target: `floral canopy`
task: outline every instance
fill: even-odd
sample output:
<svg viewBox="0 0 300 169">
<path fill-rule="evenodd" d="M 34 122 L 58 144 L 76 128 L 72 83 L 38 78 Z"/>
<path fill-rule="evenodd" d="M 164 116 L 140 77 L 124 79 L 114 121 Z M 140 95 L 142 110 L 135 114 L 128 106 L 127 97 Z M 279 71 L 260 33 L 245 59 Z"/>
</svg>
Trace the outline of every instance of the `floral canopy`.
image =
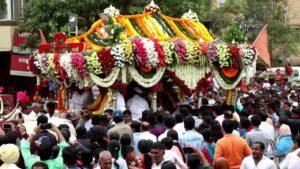
<svg viewBox="0 0 300 169">
<path fill-rule="evenodd" d="M 38 51 L 29 59 L 29 69 L 35 74 L 48 80 L 54 80 L 67 86 L 74 83 L 81 87 L 96 84 L 102 87 L 113 87 L 118 88 L 133 81 L 146 88 L 151 88 L 158 84 L 164 75 L 171 78 L 179 85 L 188 92 L 192 92 L 204 90 L 209 84 L 208 78 L 213 76 L 221 87 L 225 89 L 232 89 L 237 86 L 239 82 L 247 73 L 247 69 L 257 57 L 257 51 L 249 44 L 228 44 L 220 42 L 215 42 L 207 29 L 198 19 L 196 14 L 191 11 L 185 13 L 181 19 L 170 17 L 162 14 L 159 8 L 152 2 L 145 10 L 143 14 L 133 15 L 120 15 L 118 10 L 111 6 L 103 11 L 101 19 L 93 24 L 90 30 L 79 36 L 68 39 L 62 34 L 57 34 L 53 43 L 49 44 L 41 44 Z"/>
</svg>

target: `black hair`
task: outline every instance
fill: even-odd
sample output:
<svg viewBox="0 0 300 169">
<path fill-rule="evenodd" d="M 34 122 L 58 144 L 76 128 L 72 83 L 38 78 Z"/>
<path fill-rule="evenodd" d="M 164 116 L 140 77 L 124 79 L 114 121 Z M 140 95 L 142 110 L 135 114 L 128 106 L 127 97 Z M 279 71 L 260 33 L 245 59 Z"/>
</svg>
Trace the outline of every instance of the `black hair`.
<svg viewBox="0 0 300 169">
<path fill-rule="evenodd" d="M 68 167 L 75 165 L 76 165 L 77 161 L 77 152 L 75 148 L 75 147 L 70 146 L 65 148 L 64 148 L 62 153 L 63 161 Z"/>
<path fill-rule="evenodd" d="M 103 112 L 105 113 L 109 113 L 108 114 L 112 115 L 113 111 L 112 109 L 107 109 Z"/>
<path fill-rule="evenodd" d="M 191 113 L 194 117 L 195 116 L 199 117 L 199 113 L 198 109 L 192 109 Z"/>
<path fill-rule="evenodd" d="M 175 118 L 176 123 L 180 123 L 183 122 L 184 117 L 183 116 L 182 114 L 177 114 L 176 113 Z"/>
<path fill-rule="evenodd" d="M 93 127 L 90 130 L 90 136 L 91 134 L 90 141 L 91 143 L 95 143 L 96 142 L 98 146 L 99 144 L 102 149 L 107 149 L 108 142 L 107 144 L 107 141 L 103 138 L 106 136 L 106 132 L 104 127 L 97 125 Z"/>
<path fill-rule="evenodd" d="M 193 117 L 189 116 L 187 117 L 185 117 L 184 120 L 184 126 L 186 130 L 192 130 L 195 126 L 195 121 Z"/>
<path fill-rule="evenodd" d="M 150 115 L 151 114 L 153 113 L 149 110 L 144 110 L 142 113 L 141 121 L 148 121 L 148 119 Z"/>
<path fill-rule="evenodd" d="M 166 116 L 165 115 L 164 121 L 164 125 L 169 129 L 173 128 L 175 126 L 176 122 L 174 117 L 170 115 Z"/>
<path fill-rule="evenodd" d="M 194 154 L 190 155 L 189 156 L 187 160 L 187 165 L 189 168 L 190 169 L 197 169 L 201 168 L 201 160 L 200 160 L 198 155 L 192 155 Z"/>
<path fill-rule="evenodd" d="M 71 136 L 71 134 L 69 130 L 64 128 L 60 130 L 62 131 L 61 132 L 67 143 L 68 141 L 69 143 L 69 140 Z"/>
<path fill-rule="evenodd" d="M 100 116 L 98 115 L 92 115 L 91 119 L 92 123 L 92 125 L 99 125 L 100 123 Z"/>
<path fill-rule="evenodd" d="M 182 113 L 183 117 L 187 117 L 190 113 L 190 108 L 189 108 L 186 106 L 180 106 L 179 111 L 181 115 Z"/>
<path fill-rule="evenodd" d="M 250 114 L 249 110 L 247 108 L 243 108 L 240 113 L 240 116 L 244 117 L 248 117 Z"/>
<path fill-rule="evenodd" d="M 71 128 L 66 124 L 60 124 L 58 127 L 59 130 L 65 129 L 69 130 Z"/>
<path fill-rule="evenodd" d="M 146 169 L 151 169 L 152 165 L 152 158 L 150 154 L 151 149 L 153 142 L 150 140 L 140 140 L 138 143 L 138 149 L 140 153 L 144 155 L 144 162 L 143 160 L 145 168 Z"/>
<path fill-rule="evenodd" d="M 169 130 L 167 133 L 167 137 L 168 137 L 172 138 L 173 142 L 173 145 L 177 147 L 182 155 L 184 163 L 186 161 L 185 156 L 183 152 L 182 148 L 178 141 L 179 140 L 178 133 L 174 130 Z"/>
<path fill-rule="evenodd" d="M 246 129 L 248 129 L 249 128 L 251 123 L 250 122 L 249 118 L 241 116 L 243 117 L 240 118 L 240 122 L 241 128 Z"/>
<path fill-rule="evenodd" d="M 149 131 L 150 127 L 150 124 L 148 123 L 145 124 L 147 125 L 143 124 L 143 121 L 141 124 L 141 129 L 144 131 Z"/>
<path fill-rule="evenodd" d="M 199 131 L 201 132 L 201 131 L 206 129 L 210 127 L 211 126 L 207 123 L 201 123 L 198 128 Z M 213 120 L 212 119 L 212 121 L 213 121 Z"/>
<path fill-rule="evenodd" d="M 40 167 L 44 169 L 49 169 L 48 165 L 46 163 L 39 161 L 40 162 L 36 162 L 32 165 L 32 169 L 34 169 L 36 167 Z"/>
<path fill-rule="evenodd" d="M 117 162 L 117 161 L 119 157 L 119 152 L 121 148 L 121 146 L 119 142 L 115 140 L 113 140 L 109 142 L 108 149 L 112 156 L 115 160 L 113 162 L 117 169 L 120 167 L 118 163 Z"/>
<path fill-rule="evenodd" d="M 122 117 L 116 116 L 118 117 L 113 117 L 113 121 L 116 123 L 124 122 L 123 121 L 123 117 Z"/>
<path fill-rule="evenodd" d="M 151 125 L 149 126 L 154 126 L 156 122 L 156 117 L 152 112 L 148 117 L 147 122 Z"/>
<path fill-rule="evenodd" d="M 256 144 L 260 145 L 260 149 L 264 151 L 265 150 L 265 146 L 264 143 L 263 143 L 259 141 L 255 142 L 254 141 L 253 145 Z"/>
<path fill-rule="evenodd" d="M 123 113 L 123 115 L 128 115 L 126 114 L 131 115 L 132 114 L 130 110 L 125 110 Z"/>
<path fill-rule="evenodd" d="M 259 109 L 259 114 L 261 118 L 261 121 L 266 121 L 268 117 L 268 113 L 267 113 L 266 109 Z"/>
<path fill-rule="evenodd" d="M 173 162 L 169 161 L 164 161 L 161 166 L 161 169 L 176 169 L 176 166 Z"/>
<path fill-rule="evenodd" d="M 88 149 L 85 149 L 81 151 L 81 158 L 83 166 L 90 166 L 91 168 L 91 164 L 93 160 L 93 156 L 92 151 Z"/>
<path fill-rule="evenodd" d="M 173 139 L 170 137 L 166 137 L 162 139 L 161 141 L 162 145 L 163 143 L 165 147 L 168 151 L 169 150 L 173 147 Z"/>
<path fill-rule="evenodd" d="M 53 146 L 49 140 L 42 140 L 40 144 L 37 149 L 37 153 L 40 158 L 41 161 L 45 161 L 50 159 L 52 155 L 53 152 L 52 149 Z"/>
<path fill-rule="evenodd" d="M 113 132 L 109 134 L 109 138 L 110 140 L 114 140 L 119 141 L 120 140 L 119 133 L 115 132 Z"/>
<path fill-rule="evenodd" d="M 164 143 L 163 145 L 160 141 L 156 141 L 158 142 L 153 143 L 151 147 L 151 149 L 154 149 L 165 150 L 165 148 Z"/>
<path fill-rule="evenodd" d="M 122 149 L 121 153 L 124 159 L 126 159 L 129 153 L 135 150 L 134 149 L 132 146 L 124 146 L 126 147 L 122 147 Z"/>
<path fill-rule="evenodd" d="M 258 127 L 261 123 L 261 119 L 259 115 L 253 115 L 251 118 L 251 124 L 254 126 Z"/>
<path fill-rule="evenodd" d="M 86 135 L 86 128 L 83 126 L 81 126 L 76 129 L 77 139 L 80 139 L 85 137 Z"/>
<path fill-rule="evenodd" d="M 223 137 L 222 127 L 221 126 L 219 122 L 215 120 L 213 121 L 212 121 L 211 125 L 210 129 L 211 127 L 211 137 L 213 141 L 213 142 L 217 143 L 216 142 Z"/>
<path fill-rule="evenodd" d="M 137 121 L 132 121 L 131 123 L 131 127 L 134 132 L 140 132 L 141 123 Z"/>
<path fill-rule="evenodd" d="M 225 119 L 222 123 L 222 126 L 226 134 L 227 133 L 228 134 L 233 132 L 233 128 L 234 129 L 232 121 L 230 120 Z"/>
<path fill-rule="evenodd" d="M 41 115 L 37 117 L 37 125 L 41 124 L 45 124 L 48 123 L 48 117 L 44 115 Z"/>
<path fill-rule="evenodd" d="M 131 144 L 132 140 L 131 142 L 131 136 L 128 134 L 126 133 L 122 135 L 120 139 L 120 144 L 123 146 L 121 147 L 126 146 L 132 145 Z"/>
<path fill-rule="evenodd" d="M 212 142 L 211 135 L 211 130 L 212 129 L 208 128 L 203 130 L 199 133 L 201 133 L 203 137 L 206 142 L 211 143 Z"/>
<path fill-rule="evenodd" d="M 15 145 L 17 144 L 17 140 L 19 136 L 15 131 L 7 131 L 3 137 L 2 140 L 4 145 L 5 144 L 15 144 Z"/>
<path fill-rule="evenodd" d="M 235 131 L 236 130 L 239 128 L 239 122 L 235 120 L 232 120 L 232 124 Z"/>
</svg>

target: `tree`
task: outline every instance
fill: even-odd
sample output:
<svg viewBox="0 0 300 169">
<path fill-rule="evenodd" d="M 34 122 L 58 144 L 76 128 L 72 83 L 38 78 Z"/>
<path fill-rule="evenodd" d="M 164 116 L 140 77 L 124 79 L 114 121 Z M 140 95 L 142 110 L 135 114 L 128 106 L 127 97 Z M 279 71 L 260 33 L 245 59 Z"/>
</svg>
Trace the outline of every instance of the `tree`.
<svg viewBox="0 0 300 169">
<path fill-rule="evenodd" d="M 6 8 L 6 1 L 4 0 L 0 0 L 0 11 L 4 11 Z"/>
</svg>

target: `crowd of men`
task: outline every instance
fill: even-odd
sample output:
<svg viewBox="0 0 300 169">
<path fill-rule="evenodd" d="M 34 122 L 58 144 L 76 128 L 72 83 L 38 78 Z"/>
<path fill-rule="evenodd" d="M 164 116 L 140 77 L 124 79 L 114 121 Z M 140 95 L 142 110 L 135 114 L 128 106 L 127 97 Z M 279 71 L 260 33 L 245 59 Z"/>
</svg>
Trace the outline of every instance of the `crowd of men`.
<svg viewBox="0 0 300 169">
<path fill-rule="evenodd" d="M 0 131 L 0 169 L 82 169 L 200 169 L 208 169 L 212 168 L 219 169 L 300 169 L 300 108 L 298 104 L 300 100 L 300 90 L 293 90 L 280 81 L 277 85 L 265 84 L 270 82 L 256 83 L 250 91 L 238 93 L 236 105 L 225 105 L 221 91 L 211 91 L 202 100 L 201 108 L 196 108 L 194 102 L 187 99 L 180 104 L 175 112 L 162 111 L 152 112 L 139 91 L 129 102 L 128 109 L 107 109 L 100 115 L 93 115 L 91 111 L 83 105 L 83 114 L 76 124 L 64 118 L 60 118 L 55 114 L 56 104 L 51 101 L 45 104 L 34 102 L 30 105 L 24 105 L 16 120 L 2 123 Z"/>
</svg>

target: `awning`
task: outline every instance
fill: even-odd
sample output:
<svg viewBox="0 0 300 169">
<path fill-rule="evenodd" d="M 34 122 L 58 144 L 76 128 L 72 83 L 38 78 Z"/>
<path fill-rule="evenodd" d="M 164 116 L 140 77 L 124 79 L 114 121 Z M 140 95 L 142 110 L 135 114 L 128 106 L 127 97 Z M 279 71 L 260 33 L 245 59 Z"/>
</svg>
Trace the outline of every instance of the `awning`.
<svg viewBox="0 0 300 169">
<path fill-rule="evenodd" d="M 10 74 L 10 75 L 21 76 L 34 77 L 34 75 L 29 71 L 27 67 L 28 67 L 27 62 L 29 58 L 29 55 L 16 54 L 12 54 L 11 57 Z"/>
</svg>

